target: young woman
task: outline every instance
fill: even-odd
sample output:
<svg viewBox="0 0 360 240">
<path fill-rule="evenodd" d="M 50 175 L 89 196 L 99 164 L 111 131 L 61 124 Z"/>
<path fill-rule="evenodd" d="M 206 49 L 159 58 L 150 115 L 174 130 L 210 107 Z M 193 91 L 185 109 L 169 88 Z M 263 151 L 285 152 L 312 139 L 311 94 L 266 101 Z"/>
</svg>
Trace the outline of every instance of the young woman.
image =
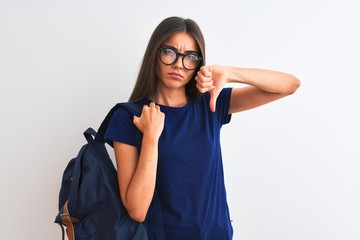
<svg viewBox="0 0 360 240">
<path fill-rule="evenodd" d="M 254 108 L 294 93 L 300 85 L 298 78 L 288 74 L 269 70 L 244 68 L 225 66 L 206 66 L 204 38 L 199 27 L 193 20 L 176 17 L 170 17 L 160 23 L 152 35 L 145 53 L 134 90 L 129 100 L 143 106 L 141 117 L 132 116 L 126 109 L 119 109 L 114 115 L 107 130 L 106 138 L 113 141 L 117 165 L 121 199 L 131 218 L 140 222 L 146 219 L 149 239 L 156 239 L 155 212 L 151 204 L 155 190 L 159 198 L 165 238 L 172 240 L 221 240 L 232 239 L 233 231 L 231 224 L 225 191 L 220 140 L 220 130 L 222 125 L 230 122 L 231 114 Z M 136 134 L 137 129 L 143 133 L 141 152 L 137 151 Z M 233 88 L 223 87 L 228 82 L 247 84 L 245 87 Z"/>
</svg>

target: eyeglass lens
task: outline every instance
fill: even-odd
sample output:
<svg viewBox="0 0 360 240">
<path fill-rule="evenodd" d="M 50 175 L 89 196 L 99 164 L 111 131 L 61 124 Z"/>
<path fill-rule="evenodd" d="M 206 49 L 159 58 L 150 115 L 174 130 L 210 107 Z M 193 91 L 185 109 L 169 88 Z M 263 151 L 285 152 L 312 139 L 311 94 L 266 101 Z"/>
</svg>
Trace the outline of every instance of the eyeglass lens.
<svg viewBox="0 0 360 240">
<path fill-rule="evenodd" d="M 193 53 L 185 54 L 181 54 L 170 48 L 160 48 L 160 59 L 164 64 L 169 65 L 173 64 L 177 60 L 178 56 L 181 56 L 182 58 L 182 63 L 185 69 L 192 70 L 196 68 L 200 63 L 200 57 Z"/>
</svg>

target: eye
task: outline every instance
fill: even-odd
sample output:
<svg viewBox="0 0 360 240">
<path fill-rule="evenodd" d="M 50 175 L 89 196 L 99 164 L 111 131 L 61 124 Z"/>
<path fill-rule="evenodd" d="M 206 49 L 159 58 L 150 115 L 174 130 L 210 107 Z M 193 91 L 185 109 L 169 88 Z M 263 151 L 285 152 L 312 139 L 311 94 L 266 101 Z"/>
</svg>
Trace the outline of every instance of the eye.
<svg viewBox="0 0 360 240">
<path fill-rule="evenodd" d="M 191 61 L 199 61 L 199 57 L 197 55 L 193 54 L 188 54 L 187 56 L 186 54 L 186 59 L 190 60 Z"/>
<path fill-rule="evenodd" d="M 176 55 L 174 51 L 174 50 L 168 48 L 164 48 L 163 51 L 164 54 L 170 56 Z"/>
</svg>

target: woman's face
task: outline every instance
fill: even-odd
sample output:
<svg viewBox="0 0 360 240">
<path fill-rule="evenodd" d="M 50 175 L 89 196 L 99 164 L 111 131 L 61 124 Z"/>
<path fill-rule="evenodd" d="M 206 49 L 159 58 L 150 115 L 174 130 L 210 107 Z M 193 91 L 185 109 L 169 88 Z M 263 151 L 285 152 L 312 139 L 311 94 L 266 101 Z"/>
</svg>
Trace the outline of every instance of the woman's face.
<svg viewBox="0 0 360 240">
<path fill-rule="evenodd" d="M 163 50 L 159 52 L 156 67 L 156 74 L 158 78 L 158 87 L 164 87 L 169 89 L 182 88 L 189 82 L 194 74 L 195 70 L 187 70 L 192 68 L 196 65 L 195 56 L 191 54 L 199 55 L 197 46 L 196 42 L 192 36 L 187 33 L 180 32 L 174 34 L 166 40 L 165 40 L 161 46 Z M 174 57 L 174 53 L 186 54 L 190 54 L 183 60 L 183 56 L 179 55 L 175 62 L 171 64 L 171 58 Z M 184 61 L 185 67 L 184 67 L 183 63 Z"/>
</svg>

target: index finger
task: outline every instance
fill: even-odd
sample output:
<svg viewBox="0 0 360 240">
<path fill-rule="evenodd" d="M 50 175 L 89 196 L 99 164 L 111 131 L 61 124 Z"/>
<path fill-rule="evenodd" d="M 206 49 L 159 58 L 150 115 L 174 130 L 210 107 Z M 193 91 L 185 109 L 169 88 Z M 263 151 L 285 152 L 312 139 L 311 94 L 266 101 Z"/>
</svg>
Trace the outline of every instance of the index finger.
<svg viewBox="0 0 360 240">
<path fill-rule="evenodd" d="M 200 68 L 200 72 L 203 76 L 208 77 L 212 77 L 212 74 L 208 66 L 203 66 Z"/>
</svg>

